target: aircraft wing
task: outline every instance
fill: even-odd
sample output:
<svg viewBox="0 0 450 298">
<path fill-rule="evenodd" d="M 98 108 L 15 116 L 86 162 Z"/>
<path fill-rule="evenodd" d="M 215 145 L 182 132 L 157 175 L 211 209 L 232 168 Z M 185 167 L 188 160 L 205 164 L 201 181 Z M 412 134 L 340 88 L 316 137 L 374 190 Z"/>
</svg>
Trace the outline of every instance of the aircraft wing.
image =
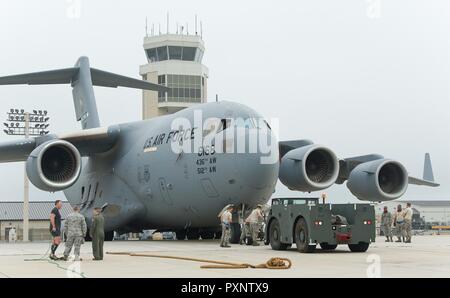
<svg viewBox="0 0 450 298">
<path fill-rule="evenodd" d="M 341 184 L 345 182 L 348 178 L 352 170 L 360 164 L 377 160 L 384 159 L 383 155 L 375 154 L 368 154 L 370 155 L 365 155 L 339 159 L 339 172 L 338 177 L 336 181 L 337 184 Z M 440 184 L 434 182 L 434 177 L 429 153 L 426 153 L 425 157 L 424 166 L 423 178 L 422 179 L 410 176 L 408 178 L 408 184 L 436 187 L 440 185 Z M 290 140 L 288 141 L 280 141 L 279 144 L 280 159 L 288 152 L 294 149 L 300 148 L 305 146 L 309 146 L 314 144 L 311 140 Z"/>
<path fill-rule="evenodd" d="M 69 142 L 77 148 L 81 156 L 88 156 L 92 154 L 100 153 L 108 151 L 115 145 L 120 133 L 120 128 L 117 126 L 111 126 L 109 127 L 88 129 L 69 133 L 47 135 L 38 137 L 11 141 L 0 143 L 0 163 L 10 162 L 25 161 L 34 149 L 42 144 L 52 140 L 64 140 Z"/>
<path fill-rule="evenodd" d="M 350 172 L 352 170 L 357 166 L 362 163 L 385 158 L 381 155 L 375 154 L 369 154 L 371 155 L 366 155 L 354 157 L 346 158 L 339 161 L 340 167 L 340 172 L 338 178 L 337 183 L 341 184 L 347 179 Z M 431 161 L 428 152 L 425 157 L 424 172 L 423 179 L 418 178 L 410 176 L 408 176 L 408 184 L 436 187 L 440 186 L 440 184 L 434 182 L 432 170 Z"/>
</svg>

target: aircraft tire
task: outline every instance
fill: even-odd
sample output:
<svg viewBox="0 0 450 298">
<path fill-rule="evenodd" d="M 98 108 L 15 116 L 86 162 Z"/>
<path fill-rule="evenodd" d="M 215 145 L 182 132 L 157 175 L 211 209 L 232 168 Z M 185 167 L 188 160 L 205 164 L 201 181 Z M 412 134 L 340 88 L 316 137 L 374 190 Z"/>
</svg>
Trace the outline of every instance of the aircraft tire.
<svg viewBox="0 0 450 298">
<path fill-rule="evenodd" d="M 186 230 L 179 230 L 175 231 L 176 235 L 176 239 L 179 240 L 185 240 L 186 236 Z"/>
<path fill-rule="evenodd" d="M 241 227 L 239 223 L 231 223 L 230 226 L 231 230 L 230 241 L 231 244 L 238 244 L 240 239 L 241 231 Z"/>
</svg>

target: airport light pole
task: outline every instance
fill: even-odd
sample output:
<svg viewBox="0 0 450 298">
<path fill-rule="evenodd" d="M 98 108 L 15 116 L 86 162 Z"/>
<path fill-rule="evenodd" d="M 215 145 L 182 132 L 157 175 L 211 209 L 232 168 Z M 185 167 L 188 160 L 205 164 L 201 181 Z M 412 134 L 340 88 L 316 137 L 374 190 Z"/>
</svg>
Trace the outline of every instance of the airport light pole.
<svg viewBox="0 0 450 298">
<path fill-rule="evenodd" d="M 7 114 L 7 118 L 3 125 L 7 128 L 3 130 L 7 135 L 18 135 L 25 136 L 25 138 L 29 138 L 31 136 L 41 136 L 50 133 L 47 129 L 49 125 L 48 123 L 49 117 L 47 116 L 48 112 L 45 110 L 35 110 L 31 113 L 27 112 L 23 109 L 11 109 Z M 26 168 L 24 168 L 24 191 L 23 214 L 23 242 L 29 242 L 29 181 L 26 172 Z M 34 123 L 34 127 L 30 127 L 30 123 Z"/>
</svg>

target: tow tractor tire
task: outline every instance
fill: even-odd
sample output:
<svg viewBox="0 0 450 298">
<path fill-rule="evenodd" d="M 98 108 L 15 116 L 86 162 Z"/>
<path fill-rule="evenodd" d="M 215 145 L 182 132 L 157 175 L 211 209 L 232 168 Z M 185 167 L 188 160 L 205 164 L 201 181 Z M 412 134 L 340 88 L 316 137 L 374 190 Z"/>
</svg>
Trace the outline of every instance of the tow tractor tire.
<svg viewBox="0 0 450 298">
<path fill-rule="evenodd" d="M 185 240 L 186 236 L 186 230 L 179 230 L 175 231 L 176 235 L 176 239 L 179 240 Z"/>
<path fill-rule="evenodd" d="M 320 243 L 320 246 L 322 250 L 335 250 L 337 248 L 337 244 L 332 245 L 324 242 L 325 243 Z"/>
<path fill-rule="evenodd" d="M 231 230 L 230 231 L 230 243 L 233 244 L 238 244 L 240 239 L 241 233 L 241 227 L 239 223 L 231 223 L 230 226 Z"/>
<path fill-rule="evenodd" d="M 274 219 L 270 224 L 269 228 L 270 242 L 271 248 L 274 250 L 286 250 L 290 245 L 281 242 L 281 232 L 279 223 L 277 219 Z"/>
<path fill-rule="evenodd" d="M 369 243 L 365 242 L 360 242 L 357 244 L 348 244 L 349 248 L 351 251 L 352 252 L 365 252 L 367 251 L 369 247 Z"/>
<path fill-rule="evenodd" d="M 304 253 L 311 253 L 315 251 L 316 245 L 310 245 L 309 242 L 309 232 L 307 224 L 304 218 L 300 218 L 297 222 L 295 226 L 294 235 L 294 237 L 297 248 L 298 251 Z"/>
</svg>

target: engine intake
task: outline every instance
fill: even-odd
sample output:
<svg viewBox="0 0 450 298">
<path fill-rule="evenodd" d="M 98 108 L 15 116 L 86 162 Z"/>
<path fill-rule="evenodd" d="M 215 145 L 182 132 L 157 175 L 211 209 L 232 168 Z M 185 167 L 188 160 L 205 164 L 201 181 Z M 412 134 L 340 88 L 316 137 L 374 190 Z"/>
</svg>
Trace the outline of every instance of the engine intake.
<svg viewBox="0 0 450 298">
<path fill-rule="evenodd" d="M 371 201 L 385 201 L 397 199 L 405 193 L 408 185 L 408 175 L 403 165 L 396 161 L 384 159 L 363 163 L 355 167 L 350 173 L 347 184 L 348 189 L 360 200 Z"/>
<path fill-rule="evenodd" d="M 279 175 L 280 181 L 290 189 L 308 192 L 324 189 L 329 187 L 336 182 L 339 172 L 339 165 L 338 160 L 334 153 L 328 148 L 318 145 L 309 145 L 295 149 L 294 149 L 286 153 L 282 158 L 280 164 L 280 171 Z"/>
<path fill-rule="evenodd" d="M 63 190 L 73 185 L 78 178 L 81 172 L 81 157 L 79 152 L 75 146 L 68 142 L 63 140 L 53 140 L 45 143 L 33 150 L 26 162 L 26 168 L 27 174 L 31 182 L 39 189 L 53 192 Z"/>
</svg>

